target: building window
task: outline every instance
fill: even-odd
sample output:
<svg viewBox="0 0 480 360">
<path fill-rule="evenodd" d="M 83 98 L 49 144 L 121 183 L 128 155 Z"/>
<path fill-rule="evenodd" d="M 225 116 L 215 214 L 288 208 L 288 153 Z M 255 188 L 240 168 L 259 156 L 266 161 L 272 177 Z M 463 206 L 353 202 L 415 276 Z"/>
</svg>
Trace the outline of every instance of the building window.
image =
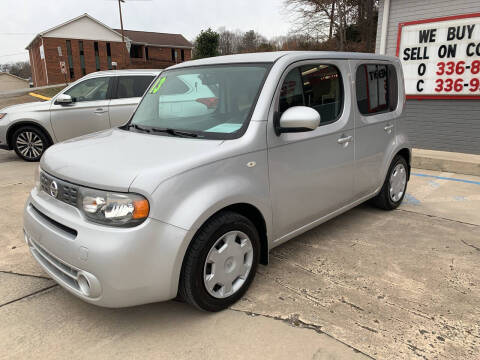
<svg viewBox="0 0 480 360">
<path fill-rule="evenodd" d="M 141 45 L 132 44 L 130 50 L 130 57 L 133 58 L 143 58 L 143 46 Z"/>
<path fill-rule="evenodd" d="M 79 41 L 79 47 L 80 61 L 82 73 L 84 75 L 86 75 L 85 61 L 84 54 L 83 41 Z"/>
<path fill-rule="evenodd" d="M 394 111 L 396 109 L 398 100 L 398 87 L 396 71 L 393 65 L 375 64 L 365 64 L 359 66 L 356 73 L 356 94 L 358 107 L 361 114 L 366 115 L 372 115 L 377 113 Z"/>
<path fill-rule="evenodd" d="M 175 49 L 173 48 L 172 47 L 171 52 L 172 61 L 176 62 L 177 57 L 177 53 Z"/>
<path fill-rule="evenodd" d="M 181 51 L 181 58 L 182 62 L 185 61 L 185 53 L 183 48 Z"/>
<path fill-rule="evenodd" d="M 73 58 L 72 53 L 71 42 L 70 40 L 66 40 L 67 56 L 68 60 L 69 72 L 70 80 L 74 80 L 74 75 Z"/>
<path fill-rule="evenodd" d="M 149 48 L 147 47 L 145 47 L 145 55 L 147 60 L 149 60 L 149 50 L 148 52 Z"/>
<path fill-rule="evenodd" d="M 99 49 L 99 45 L 98 42 L 94 42 L 95 61 L 96 65 L 96 71 L 99 71 L 100 69 Z"/>
<path fill-rule="evenodd" d="M 111 50 L 111 46 L 110 43 L 106 43 L 107 55 L 108 70 L 112 70 L 113 66 L 112 68 Z"/>
</svg>

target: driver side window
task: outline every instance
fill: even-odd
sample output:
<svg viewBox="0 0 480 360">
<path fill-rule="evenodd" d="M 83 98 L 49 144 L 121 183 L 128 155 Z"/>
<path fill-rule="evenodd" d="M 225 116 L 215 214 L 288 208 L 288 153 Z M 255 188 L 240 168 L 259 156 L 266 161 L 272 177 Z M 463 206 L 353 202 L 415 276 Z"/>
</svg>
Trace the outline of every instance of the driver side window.
<svg viewBox="0 0 480 360">
<path fill-rule="evenodd" d="M 101 77 L 95 78 L 88 79 L 76 85 L 64 93 L 71 96 L 73 101 L 76 102 L 92 101 L 103 100 L 107 99 L 108 88 L 110 79 L 109 77 Z"/>
<path fill-rule="evenodd" d="M 313 65 L 306 65 L 295 68 L 290 71 L 285 78 L 280 92 L 279 105 L 279 113 L 280 115 L 289 108 L 295 106 L 304 106 L 311 107 L 319 113 L 321 118 L 320 126 L 328 124 L 337 120 L 341 113 L 343 105 L 343 86 L 340 71 L 335 65 L 319 64 Z"/>
</svg>

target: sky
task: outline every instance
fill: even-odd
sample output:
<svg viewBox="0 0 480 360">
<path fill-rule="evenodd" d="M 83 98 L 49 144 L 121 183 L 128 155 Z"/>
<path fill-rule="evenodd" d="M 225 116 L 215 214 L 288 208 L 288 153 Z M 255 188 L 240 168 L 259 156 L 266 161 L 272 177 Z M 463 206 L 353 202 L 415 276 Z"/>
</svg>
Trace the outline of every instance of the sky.
<svg viewBox="0 0 480 360">
<path fill-rule="evenodd" d="M 191 42 L 201 30 L 209 28 L 216 29 L 224 25 L 227 29 L 247 31 L 252 29 L 269 38 L 287 34 L 292 24 L 288 21 L 291 17 L 285 9 L 283 0 L 127 0 L 122 5 L 124 29 L 134 30 L 173 33 L 181 33 Z M 87 13 L 112 28 L 120 28 L 120 24 L 117 0 L 0 0 L 0 63 L 28 60 L 28 53 L 25 48 L 36 34 L 83 14 Z"/>
</svg>

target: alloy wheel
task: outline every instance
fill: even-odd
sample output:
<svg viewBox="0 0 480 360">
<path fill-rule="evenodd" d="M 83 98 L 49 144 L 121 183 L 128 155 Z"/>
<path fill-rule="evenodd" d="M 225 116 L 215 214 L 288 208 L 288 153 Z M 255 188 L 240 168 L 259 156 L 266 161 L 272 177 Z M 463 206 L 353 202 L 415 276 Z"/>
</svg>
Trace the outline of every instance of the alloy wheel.
<svg viewBox="0 0 480 360">
<path fill-rule="evenodd" d="M 35 132 L 29 131 L 25 131 L 20 133 L 17 137 L 16 142 L 16 146 L 21 155 L 28 159 L 35 159 L 39 157 L 43 153 L 44 149 L 44 145 L 42 139 Z"/>
</svg>

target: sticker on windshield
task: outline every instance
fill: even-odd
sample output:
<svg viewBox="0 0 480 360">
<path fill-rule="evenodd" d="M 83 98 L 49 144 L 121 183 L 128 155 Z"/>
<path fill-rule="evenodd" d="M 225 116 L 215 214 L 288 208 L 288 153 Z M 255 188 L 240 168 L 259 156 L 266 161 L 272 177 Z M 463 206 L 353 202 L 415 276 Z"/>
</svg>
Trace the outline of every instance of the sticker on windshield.
<svg viewBox="0 0 480 360">
<path fill-rule="evenodd" d="M 204 131 L 211 132 L 228 133 L 232 133 L 236 131 L 241 128 L 242 124 L 232 123 L 222 123 L 224 124 L 217 125 L 209 129 L 208 129 Z"/>
<path fill-rule="evenodd" d="M 163 77 L 159 79 L 152 88 L 150 92 L 151 94 L 155 94 L 161 87 L 165 81 L 166 79 L 166 77 Z"/>
</svg>

